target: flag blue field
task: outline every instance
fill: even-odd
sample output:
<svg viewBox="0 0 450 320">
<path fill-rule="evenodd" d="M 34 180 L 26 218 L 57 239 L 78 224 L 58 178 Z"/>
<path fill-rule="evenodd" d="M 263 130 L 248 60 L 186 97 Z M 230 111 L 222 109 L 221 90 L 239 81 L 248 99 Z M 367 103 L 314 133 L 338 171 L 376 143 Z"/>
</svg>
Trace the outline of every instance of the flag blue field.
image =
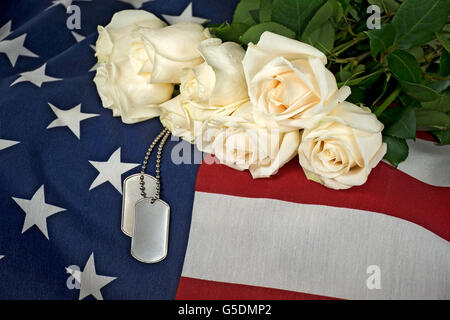
<svg viewBox="0 0 450 320">
<path fill-rule="evenodd" d="M 174 142 L 169 141 L 163 155 L 162 173 L 163 177 L 162 196 L 172 207 L 170 254 L 164 262 L 154 265 L 143 265 L 130 256 L 130 239 L 120 231 L 121 185 L 116 182 L 136 172 L 148 146 L 162 127 L 157 119 L 134 125 L 125 125 L 108 110 L 102 108 L 93 80 L 96 61 L 93 48 L 97 37 L 97 25 L 106 25 L 115 12 L 126 9 L 143 8 L 169 20 L 207 17 L 218 22 L 230 17 L 234 8 L 233 1 L 192 1 L 94 0 L 90 1 L 10 0 L 0 2 L 0 257 L 0 298 L 35 299 L 78 299 L 91 290 L 93 295 L 100 290 L 104 299 L 169 299 L 174 298 L 182 268 L 188 236 L 194 192 L 194 184 L 198 165 L 175 165 L 168 161 Z M 66 268 L 77 265 L 82 272 L 86 265 L 93 266 L 85 272 L 113 278 L 93 278 L 93 283 L 81 293 L 76 282 Z M 67 22 L 71 15 L 65 11 L 71 4 L 79 7 L 81 14 L 81 29 L 68 30 Z"/>
</svg>

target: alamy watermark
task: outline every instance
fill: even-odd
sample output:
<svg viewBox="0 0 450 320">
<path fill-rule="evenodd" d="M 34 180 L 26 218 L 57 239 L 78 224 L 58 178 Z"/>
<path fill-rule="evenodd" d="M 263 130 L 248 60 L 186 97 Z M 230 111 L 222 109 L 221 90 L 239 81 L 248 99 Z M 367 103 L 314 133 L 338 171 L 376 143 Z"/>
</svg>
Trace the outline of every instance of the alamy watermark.
<svg viewBox="0 0 450 320">
<path fill-rule="evenodd" d="M 366 24 L 368 29 L 370 30 L 377 29 L 381 29 L 381 10 L 379 6 L 375 5 L 370 5 L 367 9 L 367 14 L 371 14 L 370 15 L 367 20 Z"/>
<path fill-rule="evenodd" d="M 366 281 L 366 285 L 369 290 L 373 290 L 377 289 L 377 290 L 381 289 L 381 270 L 379 266 L 377 265 L 369 265 L 367 268 L 366 272 L 370 275 L 367 279 Z"/>
<path fill-rule="evenodd" d="M 66 272 L 70 275 L 66 281 L 66 285 L 69 290 L 73 290 L 75 289 L 79 290 L 81 286 L 81 270 L 79 266 L 75 265 L 72 265 L 66 268 Z"/>
<path fill-rule="evenodd" d="M 70 15 L 66 20 L 66 25 L 69 30 L 80 30 L 81 28 L 81 10 L 79 6 L 75 5 L 71 5 L 67 7 L 66 13 Z"/>
</svg>

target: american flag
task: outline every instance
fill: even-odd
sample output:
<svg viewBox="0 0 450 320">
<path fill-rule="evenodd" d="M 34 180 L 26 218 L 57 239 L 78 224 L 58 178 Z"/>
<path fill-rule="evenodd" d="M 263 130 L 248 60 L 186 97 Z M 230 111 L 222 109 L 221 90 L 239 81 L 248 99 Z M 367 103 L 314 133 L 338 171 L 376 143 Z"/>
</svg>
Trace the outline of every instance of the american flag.
<svg viewBox="0 0 450 320">
<path fill-rule="evenodd" d="M 437 147 L 426 133 L 409 143 L 410 157 L 396 169 L 383 162 L 375 169 L 364 186 L 344 191 L 330 190 L 306 180 L 296 158 L 269 179 L 252 180 L 248 172 L 239 172 L 218 164 L 176 164 L 169 159 L 180 142 L 174 139 L 164 148 L 162 164 L 162 198 L 171 205 L 170 243 L 168 257 L 158 264 L 148 265 L 134 260 L 130 254 L 130 238 L 121 232 L 122 180 L 137 171 L 147 147 L 163 127 L 157 119 L 127 126 L 101 106 L 93 80 L 96 62 L 93 49 L 97 37 L 96 26 L 108 23 L 115 12 L 126 9 L 139 8 L 150 11 L 170 23 L 185 21 L 203 22 L 207 18 L 216 24 L 230 19 L 238 1 L 184 0 L 171 1 L 119 0 L 2 0 L 0 8 L 0 299 L 310 299 L 314 298 L 365 299 L 450 299 L 450 146 Z M 69 28 L 75 5 L 80 9 L 80 28 Z M 189 146 L 190 153 L 194 159 L 195 150 Z"/>
</svg>

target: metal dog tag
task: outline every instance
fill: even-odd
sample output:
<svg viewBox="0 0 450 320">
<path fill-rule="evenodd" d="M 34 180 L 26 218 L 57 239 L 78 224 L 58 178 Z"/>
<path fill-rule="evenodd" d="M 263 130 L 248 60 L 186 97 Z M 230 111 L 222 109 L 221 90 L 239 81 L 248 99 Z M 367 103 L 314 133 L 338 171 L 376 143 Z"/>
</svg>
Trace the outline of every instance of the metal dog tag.
<svg viewBox="0 0 450 320">
<path fill-rule="evenodd" d="M 121 224 L 121 228 L 123 233 L 131 237 L 133 233 L 134 222 L 135 216 L 135 206 L 137 202 L 143 198 L 140 194 L 140 178 L 141 174 L 135 174 L 128 177 L 124 180 L 123 187 L 122 219 Z M 151 197 L 155 194 L 157 181 L 155 177 L 144 173 L 144 179 L 146 190 L 147 195 Z"/>
<path fill-rule="evenodd" d="M 131 248 L 131 255 L 136 259 L 145 263 L 156 263 L 165 259 L 168 251 L 169 223 L 170 215 L 170 208 L 168 204 L 158 198 L 152 205 L 151 198 L 145 198 L 136 202 L 135 213 L 135 220 Z"/>
</svg>

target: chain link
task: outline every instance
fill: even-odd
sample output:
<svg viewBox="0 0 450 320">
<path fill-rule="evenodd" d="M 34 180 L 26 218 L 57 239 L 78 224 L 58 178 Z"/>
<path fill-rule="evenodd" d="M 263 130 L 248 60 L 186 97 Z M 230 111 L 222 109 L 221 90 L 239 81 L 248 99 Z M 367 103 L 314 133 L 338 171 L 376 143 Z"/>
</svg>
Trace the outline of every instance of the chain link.
<svg viewBox="0 0 450 320">
<path fill-rule="evenodd" d="M 162 148 L 167 139 L 171 132 L 166 128 L 157 136 L 149 147 L 146 154 L 141 168 L 140 177 L 140 184 L 141 196 L 146 199 L 145 184 L 144 177 L 145 171 L 147 167 L 148 161 L 153 150 L 157 143 L 162 139 L 162 140 L 158 148 L 157 161 L 156 168 L 157 190 L 155 195 L 152 199 L 152 203 L 158 199 L 160 194 L 160 162 L 161 158 Z"/>
<path fill-rule="evenodd" d="M 156 170 L 156 178 L 157 182 L 155 196 L 152 198 L 151 203 L 153 204 L 160 196 L 161 179 L 160 174 L 160 167 L 162 152 L 163 147 L 165 143 L 170 135 L 170 131 L 167 130 L 167 131 L 162 139 L 161 143 L 159 145 L 157 153 Z"/>
</svg>

